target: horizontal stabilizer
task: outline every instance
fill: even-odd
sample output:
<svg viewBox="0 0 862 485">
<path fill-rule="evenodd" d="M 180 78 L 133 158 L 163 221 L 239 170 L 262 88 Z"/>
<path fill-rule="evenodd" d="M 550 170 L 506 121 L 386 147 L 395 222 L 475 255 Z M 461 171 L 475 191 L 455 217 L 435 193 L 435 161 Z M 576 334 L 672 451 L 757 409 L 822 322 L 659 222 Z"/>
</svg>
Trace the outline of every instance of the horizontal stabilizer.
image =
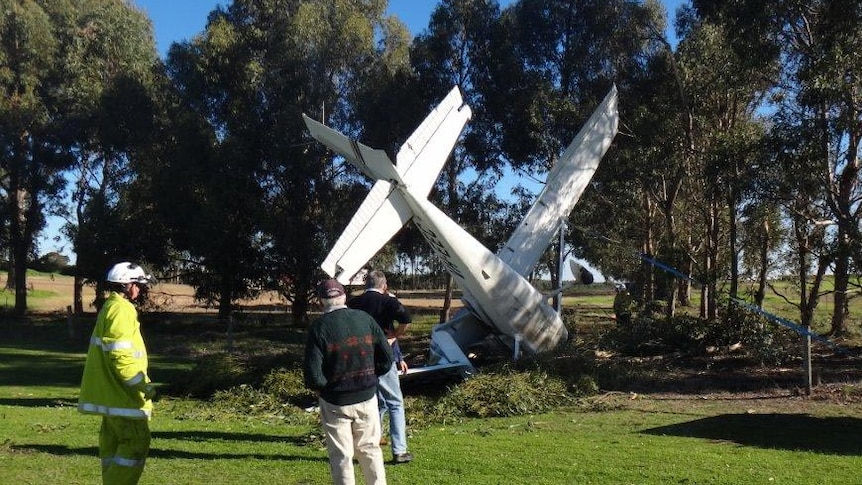
<svg viewBox="0 0 862 485">
<path fill-rule="evenodd" d="M 303 115 L 305 123 L 313 137 L 330 148 L 369 177 L 376 181 L 372 189 L 320 267 L 328 274 L 345 284 L 386 244 L 413 215 L 402 193 L 395 188 L 397 184 L 410 191 L 412 197 L 424 199 L 429 193 L 471 114 L 469 107 L 463 104 L 460 89 L 456 86 L 438 106 L 429 114 L 401 148 L 398 154 L 397 168 L 382 150 L 375 150 L 350 139 L 341 133 Z"/>
<path fill-rule="evenodd" d="M 322 269 L 329 275 L 337 279 L 343 284 L 348 284 L 350 280 L 381 247 L 388 242 L 411 217 L 412 213 L 400 193 L 392 190 L 392 184 L 383 180 L 376 182 L 368 195 L 321 265 Z"/>
<path fill-rule="evenodd" d="M 402 179 L 416 197 L 427 197 L 456 143 L 459 136 L 472 113 L 468 105 L 463 104 L 460 89 L 456 86 L 426 118 L 401 147 L 396 157 L 396 166 Z"/>
<path fill-rule="evenodd" d="M 393 164 L 383 150 L 373 149 L 351 139 L 341 133 L 302 114 L 303 118 L 310 133 L 314 138 L 344 158 L 372 180 L 401 180 Z"/>
<path fill-rule="evenodd" d="M 617 88 L 613 86 L 603 101 L 591 115 L 548 174 L 545 187 L 506 244 L 497 255 L 523 277 L 532 272 L 562 222 L 569 214 L 583 193 L 617 132 L 618 124 L 617 99 Z"/>
</svg>

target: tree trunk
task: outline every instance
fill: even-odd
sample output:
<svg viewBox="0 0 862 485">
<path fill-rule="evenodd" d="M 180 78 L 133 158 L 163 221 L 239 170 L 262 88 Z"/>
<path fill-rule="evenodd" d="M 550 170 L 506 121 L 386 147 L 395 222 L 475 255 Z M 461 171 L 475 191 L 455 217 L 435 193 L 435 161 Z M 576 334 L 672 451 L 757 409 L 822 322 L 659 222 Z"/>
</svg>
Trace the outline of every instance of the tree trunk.
<svg viewBox="0 0 862 485">
<path fill-rule="evenodd" d="M 26 268 L 28 248 L 21 240 L 14 243 L 15 263 L 15 315 L 20 316 L 25 315 L 27 308 L 27 295 Z"/>
<path fill-rule="evenodd" d="M 719 266 L 719 254 L 720 234 L 719 221 L 720 209 L 716 202 L 712 202 L 710 210 L 709 233 L 710 242 L 708 245 L 709 258 L 711 259 L 711 268 L 707 275 L 709 290 L 707 312 L 707 318 L 713 321 L 717 320 L 718 314 L 718 280 L 721 273 Z"/>
<path fill-rule="evenodd" d="M 677 290 L 679 305 L 683 307 L 689 307 L 691 303 L 691 282 L 687 279 L 679 278 L 677 281 Z M 692 266 L 690 258 L 686 258 L 684 261 L 680 261 L 679 269 L 681 273 L 691 277 L 692 273 Z M 691 248 L 691 237 L 688 237 L 687 246 Z"/>
<path fill-rule="evenodd" d="M 643 195 L 646 216 L 645 227 L 646 228 L 641 250 L 643 254 L 652 257 L 655 253 L 655 245 L 653 239 L 653 207 L 648 195 Z M 650 264 L 644 260 L 641 260 L 641 275 L 642 281 L 640 295 L 641 302 L 648 302 L 654 300 L 654 281 L 652 268 Z"/>
<path fill-rule="evenodd" d="M 729 232 L 728 236 L 730 263 L 730 279 L 728 291 L 730 298 L 737 298 L 739 285 L 739 268 L 738 233 L 738 210 L 736 202 L 736 197 L 731 189 L 728 204 L 728 212 Z"/>
<path fill-rule="evenodd" d="M 760 249 L 760 265 L 758 273 L 758 288 L 755 297 L 755 302 L 758 307 L 762 307 L 765 297 L 765 293 L 767 281 L 769 263 L 768 259 L 769 247 L 769 241 L 770 225 L 768 219 L 764 219 L 763 227 L 763 231 Z"/>
<path fill-rule="evenodd" d="M 226 323 L 232 311 L 232 300 L 233 298 L 232 285 L 230 280 L 232 276 L 230 275 L 221 276 L 221 289 L 219 296 L 218 319 Z"/>
<path fill-rule="evenodd" d="M 440 312 L 440 323 L 444 323 L 450 319 L 453 289 L 453 279 L 452 275 L 447 273 L 446 284 L 443 307 Z"/>
<path fill-rule="evenodd" d="M 27 257 L 30 246 L 28 235 L 26 218 L 27 194 L 20 186 L 20 173 L 15 179 L 14 189 L 11 190 L 11 206 L 12 211 L 10 233 L 10 243 L 14 269 L 15 301 L 15 315 L 22 316 L 27 312 L 27 288 L 26 281 Z"/>
<path fill-rule="evenodd" d="M 11 250 L 9 253 L 9 259 L 7 267 L 7 277 L 5 285 L 5 289 L 12 291 L 15 287 L 15 271 L 14 258 L 12 255 Z"/>
<path fill-rule="evenodd" d="M 294 324 L 298 324 L 303 326 L 307 323 L 308 317 L 309 302 L 307 297 L 308 291 L 307 285 L 297 285 L 297 293 L 294 297 L 291 307 L 291 314 Z"/>
<path fill-rule="evenodd" d="M 76 274 L 74 277 L 73 288 L 73 306 L 75 315 L 79 315 L 83 314 L 84 310 L 83 301 L 83 278 Z"/>
<path fill-rule="evenodd" d="M 847 292 L 849 285 L 849 266 L 851 250 L 849 238 L 848 234 L 843 224 L 839 224 L 838 228 L 836 257 L 834 267 L 834 290 L 833 299 L 834 305 L 831 324 L 830 334 L 836 336 L 843 336 L 846 332 L 846 317 L 848 310 Z"/>
</svg>

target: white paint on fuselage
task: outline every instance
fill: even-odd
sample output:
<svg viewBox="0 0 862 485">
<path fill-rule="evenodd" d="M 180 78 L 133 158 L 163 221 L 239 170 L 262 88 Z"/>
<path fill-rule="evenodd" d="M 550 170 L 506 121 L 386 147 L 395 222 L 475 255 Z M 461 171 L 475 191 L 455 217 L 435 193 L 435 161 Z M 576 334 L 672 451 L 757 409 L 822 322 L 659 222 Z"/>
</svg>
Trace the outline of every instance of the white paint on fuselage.
<svg viewBox="0 0 862 485">
<path fill-rule="evenodd" d="M 464 294 L 465 305 L 476 317 L 497 330 L 513 338 L 520 333 L 524 345 L 531 351 L 536 352 L 550 350 L 566 339 L 568 334 L 560 317 L 536 288 L 425 198 L 414 197 L 408 187 L 398 186 L 397 188 L 413 212 L 413 221 L 435 253 L 444 264 Z"/>
</svg>

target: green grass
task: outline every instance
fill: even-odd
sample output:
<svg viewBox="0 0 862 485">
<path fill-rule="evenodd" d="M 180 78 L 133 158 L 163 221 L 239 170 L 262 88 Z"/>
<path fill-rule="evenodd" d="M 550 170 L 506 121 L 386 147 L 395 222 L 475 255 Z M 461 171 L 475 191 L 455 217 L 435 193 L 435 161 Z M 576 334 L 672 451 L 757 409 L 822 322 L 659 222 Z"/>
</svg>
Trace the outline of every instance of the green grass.
<svg viewBox="0 0 862 485">
<path fill-rule="evenodd" d="M 386 466 L 390 483 L 443 484 L 740 484 L 858 484 L 862 462 L 862 404 L 805 400 L 801 398 L 755 399 L 733 396 L 703 398 L 699 396 L 657 397 L 609 393 L 584 401 L 583 405 L 540 415 L 509 418 L 468 419 L 445 425 L 412 426 L 409 444 L 417 459 L 408 465 Z M 63 321 L 22 324 L 1 322 L 0 337 L 0 483 L 31 484 L 41 483 L 90 484 L 100 482 L 96 447 L 99 418 L 78 414 L 75 407 L 87 336 L 68 339 Z M 270 416 L 219 413 L 218 407 L 204 401 L 170 396 L 157 403 L 151 426 L 154 441 L 141 484 L 240 484 L 255 483 L 330 484 L 326 457 L 316 426 Z M 178 340 L 192 346 L 199 333 L 180 334 L 171 322 L 173 333 L 165 337 L 151 333 L 152 375 L 159 383 L 185 376 L 194 366 L 187 355 L 159 351 L 176 348 Z"/>
</svg>

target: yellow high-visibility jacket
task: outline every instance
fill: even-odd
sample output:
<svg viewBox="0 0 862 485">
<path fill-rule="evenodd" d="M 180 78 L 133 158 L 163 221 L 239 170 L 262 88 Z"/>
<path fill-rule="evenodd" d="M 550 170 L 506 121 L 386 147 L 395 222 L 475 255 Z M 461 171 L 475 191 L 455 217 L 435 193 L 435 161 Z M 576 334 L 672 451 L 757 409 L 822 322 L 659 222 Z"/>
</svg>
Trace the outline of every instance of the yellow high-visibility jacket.
<svg viewBox="0 0 862 485">
<path fill-rule="evenodd" d="M 148 368 L 148 358 L 139 323 L 134 305 L 119 293 L 111 292 L 98 315 L 95 327 L 91 337 L 81 385 L 78 408 L 81 413 L 124 417 L 135 419 L 149 419 L 152 412 L 152 401 L 144 397 L 143 391 L 150 382 L 147 372 Z"/>
</svg>

